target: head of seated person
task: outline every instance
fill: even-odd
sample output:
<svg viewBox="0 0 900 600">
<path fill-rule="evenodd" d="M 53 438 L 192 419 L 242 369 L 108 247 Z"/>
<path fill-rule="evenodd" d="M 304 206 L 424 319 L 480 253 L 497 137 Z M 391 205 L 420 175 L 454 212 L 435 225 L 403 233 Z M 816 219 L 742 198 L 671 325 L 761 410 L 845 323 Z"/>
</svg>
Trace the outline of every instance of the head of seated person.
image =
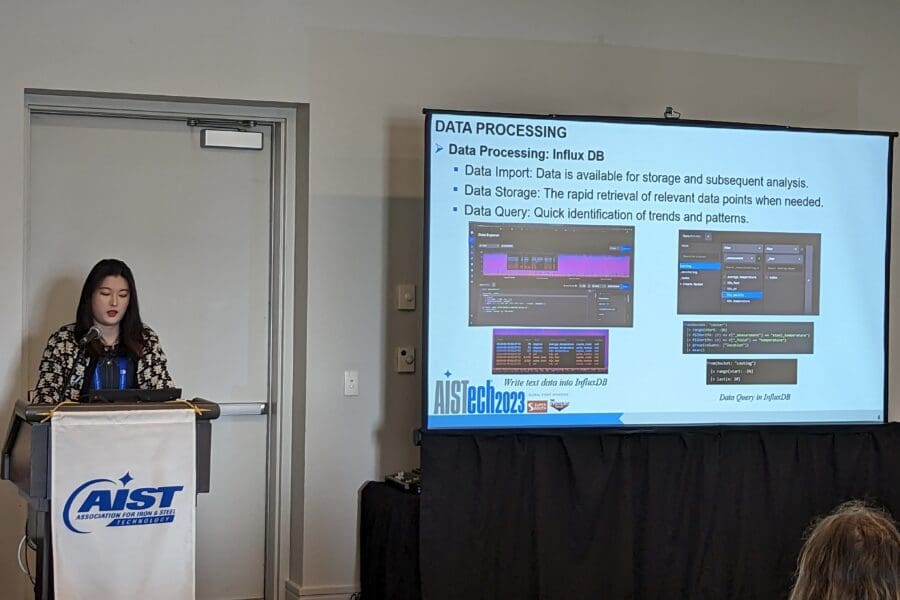
<svg viewBox="0 0 900 600">
<path fill-rule="evenodd" d="M 886 512 L 857 501 L 851 501 L 838 506 L 831 514 L 815 522 L 808 532 L 798 560 L 796 581 L 789 600 L 900 600 L 900 535 L 893 520 Z"/>
</svg>

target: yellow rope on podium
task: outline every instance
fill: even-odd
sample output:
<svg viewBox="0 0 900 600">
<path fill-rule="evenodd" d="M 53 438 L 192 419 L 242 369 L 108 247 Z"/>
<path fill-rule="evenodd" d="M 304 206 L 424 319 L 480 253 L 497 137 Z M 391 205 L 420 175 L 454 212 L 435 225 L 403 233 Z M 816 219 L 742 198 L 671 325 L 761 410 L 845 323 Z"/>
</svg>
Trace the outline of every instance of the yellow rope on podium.
<svg viewBox="0 0 900 600">
<path fill-rule="evenodd" d="M 65 406 L 89 406 L 77 401 L 65 400 L 65 401 L 58 403 L 41 419 L 40 423 L 44 423 L 50 420 L 59 409 Z M 184 399 L 177 399 L 175 400 L 167 401 L 166 404 L 179 404 L 191 409 L 197 416 L 201 416 L 206 412 L 210 412 L 210 409 L 201 408 Z"/>
<path fill-rule="evenodd" d="M 69 405 L 80 405 L 80 403 L 75 401 L 69 400 L 64 401 L 56 404 L 39 423 L 44 423 L 51 419 L 58 410 L 63 407 Z"/>
<path fill-rule="evenodd" d="M 209 412 L 209 409 L 204 409 L 184 399 L 177 399 L 165 402 L 168 404 L 180 404 L 184 405 L 194 411 L 197 416 L 201 416 L 205 412 Z"/>
</svg>

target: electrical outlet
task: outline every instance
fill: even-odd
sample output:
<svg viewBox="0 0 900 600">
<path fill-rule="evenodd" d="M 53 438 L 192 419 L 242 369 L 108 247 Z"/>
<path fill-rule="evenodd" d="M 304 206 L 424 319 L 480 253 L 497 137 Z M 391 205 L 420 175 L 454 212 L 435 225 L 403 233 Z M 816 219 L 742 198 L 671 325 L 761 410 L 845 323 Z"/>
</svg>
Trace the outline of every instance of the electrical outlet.
<svg viewBox="0 0 900 600">
<path fill-rule="evenodd" d="M 396 369 L 398 373 L 415 373 L 415 347 L 398 347 L 396 350 Z"/>
<path fill-rule="evenodd" d="M 416 304 L 416 289 L 415 284 L 399 284 L 397 287 L 397 309 L 409 311 L 415 310 Z"/>
</svg>

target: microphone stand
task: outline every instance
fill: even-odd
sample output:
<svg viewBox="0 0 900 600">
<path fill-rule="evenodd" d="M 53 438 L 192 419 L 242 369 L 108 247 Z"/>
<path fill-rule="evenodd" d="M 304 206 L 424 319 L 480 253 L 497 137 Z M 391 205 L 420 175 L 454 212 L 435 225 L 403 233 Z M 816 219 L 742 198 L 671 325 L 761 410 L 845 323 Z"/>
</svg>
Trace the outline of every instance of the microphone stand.
<svg viewBox="0 0 900 600">
<path fill-rule="evenodd" d="M 63 382 L 62 395 L 59 401 L 64 401 L 68 400 L 68 392 L 72 375 L 77 367 L 80 351 L 83 352 L 87 345 L 100 338 L 102 334 L 101 330 L 94 324 L 80 339 L 75 340 L 76 351 L 73 357 L 71 366 L 69 369 Z"/>
</svg>

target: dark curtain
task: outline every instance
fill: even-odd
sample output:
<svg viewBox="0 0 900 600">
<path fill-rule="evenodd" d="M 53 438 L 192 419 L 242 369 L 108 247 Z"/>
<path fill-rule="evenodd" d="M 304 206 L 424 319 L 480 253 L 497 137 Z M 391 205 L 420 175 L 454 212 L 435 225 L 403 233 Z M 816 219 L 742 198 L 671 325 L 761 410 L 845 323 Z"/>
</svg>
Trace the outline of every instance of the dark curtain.
<svg viewBox="0 0 900 600">
<path fill-rule="evenodd" d="M 900 515 L 900 424 L 838 428 L 698 429 L 664 431 L 457 435 L 425 432 L 422 442 L 423 485 L 420 530 L 422 595 L 425 600 L 456 599 L 717 599 L 786 599 L 803 534 L 814 517 L 824 515 L 846 499 L 866 499 Z"/>
</svg>

